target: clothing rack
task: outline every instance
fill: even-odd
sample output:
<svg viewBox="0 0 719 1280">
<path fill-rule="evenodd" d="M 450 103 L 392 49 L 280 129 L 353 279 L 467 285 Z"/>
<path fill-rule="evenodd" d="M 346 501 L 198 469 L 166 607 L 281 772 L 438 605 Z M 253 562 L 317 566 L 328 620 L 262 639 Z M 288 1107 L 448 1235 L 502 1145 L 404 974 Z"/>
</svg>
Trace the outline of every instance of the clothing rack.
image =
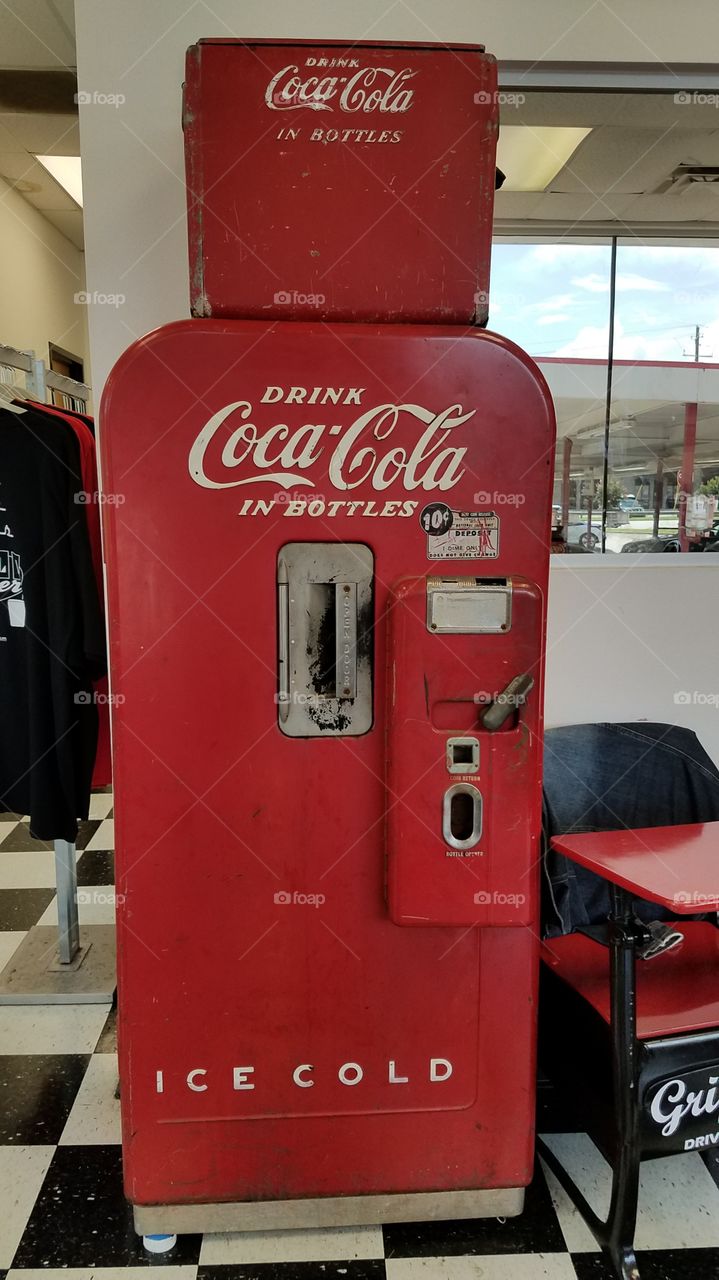
<svg viewBox="0 0 719 1280">
<path fill-rule="evenodd" d="M 0 381 L 14 385 L 14 377 L 6 378 L 7 373 L 23 372 L 25 376 L 25 388 L 17 387 L 20 392 L 41 403 L 48 403 L 48 391 L 54 391 L 62 395 L 66 403 L 58 406 L 86 413 L 91 394 L 91 388 L 85 384 L 50 370 L 43 359 L 36 357 L 34 351 L 23 351 L 0 344 Z"/>
<path fill-rule="evenodd" d="M 116 982 L 113 925 L 80 926 L 77 899 L 76 845 L 58 838 L 54 842 L 58 927 L 37 925 L 30 929 L 23 942 L 0 974 L 0 1004 L 103 1003 L 112 1001 Z M 27 397 L 43 404 L 50 403 L 47 393 L 58 392 L 64 403 L 56 406 L 86 413 L 91 394 L 90 386 L 52 371 L 33 351 L 23 351 L 0 344 L 0 383 L 11 386 L 19 399 Z M 17 373 L 24 375 L 25 386 L 16 383 Z"/>
</svg>

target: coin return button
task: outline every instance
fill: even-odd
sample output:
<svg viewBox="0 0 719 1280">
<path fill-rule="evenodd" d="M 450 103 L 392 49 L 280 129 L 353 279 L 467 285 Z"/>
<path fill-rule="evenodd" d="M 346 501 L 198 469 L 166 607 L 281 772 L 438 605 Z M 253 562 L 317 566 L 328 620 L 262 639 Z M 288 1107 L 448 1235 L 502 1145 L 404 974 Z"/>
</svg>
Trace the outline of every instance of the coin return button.
<svg viewBox="0 0 719 1280">
<path fill-rule="evenodd" d="M 454 774 L 473 774 L 479 772 L 479 764 L 480 752 L 478 739 L 471 736 L 449 737 L 446 746 L 446 766 L 449 773 Z"/>
</svg>

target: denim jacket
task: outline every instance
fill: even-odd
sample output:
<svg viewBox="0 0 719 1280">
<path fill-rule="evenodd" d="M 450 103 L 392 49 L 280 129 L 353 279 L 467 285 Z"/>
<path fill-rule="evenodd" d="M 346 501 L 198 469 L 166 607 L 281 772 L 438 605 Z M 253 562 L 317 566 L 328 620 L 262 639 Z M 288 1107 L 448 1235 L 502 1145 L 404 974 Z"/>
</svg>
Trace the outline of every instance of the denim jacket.
<svg viewBox="0 0 719 1280">
<path fill-rule="evenodd" d="M 548 937 L 571 932 L 580 926 L 605 922 L 611 906 L 607 882 L 549 848 L 550 838 L 558 834 L 656 826 L 719 820 L 719 772 L 693 732 L 670 724 L 637 722 L 574 725 L 546 730 L 544 749 L 543 843 L 543 934 Z M 644 920 L 672 919 L 669 910 L 637 900 L 637 915 Z"/>
</svg>

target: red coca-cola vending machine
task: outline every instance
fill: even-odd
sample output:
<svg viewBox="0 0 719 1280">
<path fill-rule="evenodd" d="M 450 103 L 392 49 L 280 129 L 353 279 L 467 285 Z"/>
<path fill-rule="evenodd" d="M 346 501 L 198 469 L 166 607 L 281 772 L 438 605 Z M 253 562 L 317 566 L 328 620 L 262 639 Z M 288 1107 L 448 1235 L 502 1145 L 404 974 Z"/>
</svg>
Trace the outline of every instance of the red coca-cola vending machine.
<svg viewBox="0 0 719 1280">
<path fill-rule="evenodd" d="M 113 678 L 118 903 L 119 1023 L 125 1183 L 139 1232 L 280 1228 L 518 1214 L 532 1173 L 543 661 L 554 429 L 551 397 L 533 362 L 512 343 L 484 329 L 496 128 L 496 66 L 483 49 L 204 41 L 189 51 L 185 108 L 193 318 L 168 325 L 135 343 L 115 365 L 102 404 L 104 486 L 125 501 L 105 504 Z"/>
</svg>

